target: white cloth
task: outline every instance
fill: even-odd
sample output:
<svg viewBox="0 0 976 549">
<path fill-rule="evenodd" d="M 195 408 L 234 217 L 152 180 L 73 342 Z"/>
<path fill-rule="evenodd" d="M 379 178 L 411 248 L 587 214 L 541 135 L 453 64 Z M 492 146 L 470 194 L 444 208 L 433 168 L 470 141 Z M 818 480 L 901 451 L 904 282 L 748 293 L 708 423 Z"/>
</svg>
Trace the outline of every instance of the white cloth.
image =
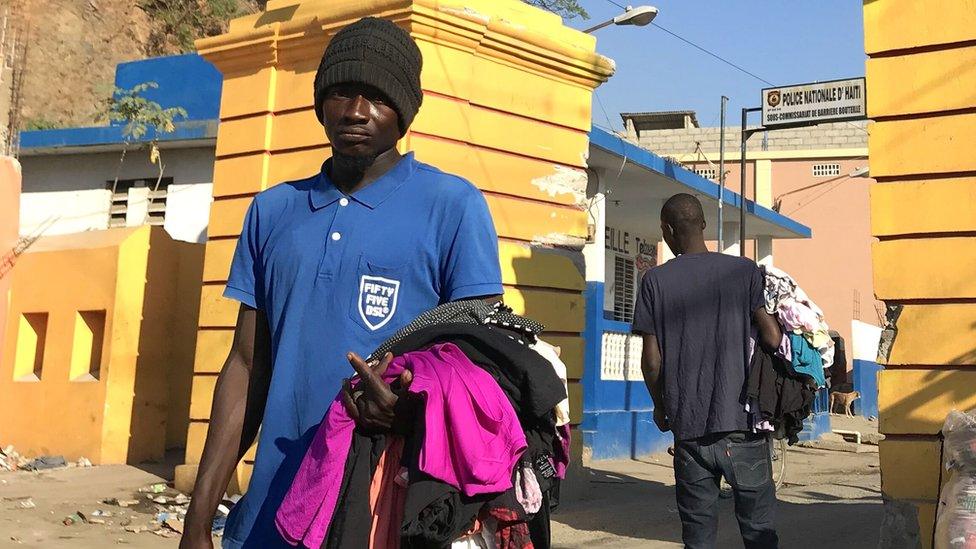
<svg viewBox="0 0 976 549">
<path fill-rule="evenodd" d="M 833 364 L 835 352 L 833 340 L 828 336 L 829 329 L 822 310 L 816 305 L 790 275 L 775 267 L 764 265 L 764 294 L 767 312 L 775 314 L 785 331 L 792 331 L 798 335 L 802 335 L 820 354 L 824 368 L 829 368 Z"/>
<path fill-rule="evenodd" d="M 495 542 L 495 529 L 492 524 L 489 524 L 490 520 L 482 523 L 482 530 L 474 534 L 458 539 L 451 544 L 451 549 L 497 549 Z"/>
<path fill-rule="evenodd" d="M 537 339 L 537 342 L 529 346 L 538 353 L 550 363 L 561 380 L 568 393 L 567 367 L 560 358 L 556 348 L 552 345 L 546 342 L 541 339 Z M 562 426 L 570 423 L 570 405 L 568 397 L 556 405 L 555 411 L 556 421 L 556 426 Z"/>
</svg>

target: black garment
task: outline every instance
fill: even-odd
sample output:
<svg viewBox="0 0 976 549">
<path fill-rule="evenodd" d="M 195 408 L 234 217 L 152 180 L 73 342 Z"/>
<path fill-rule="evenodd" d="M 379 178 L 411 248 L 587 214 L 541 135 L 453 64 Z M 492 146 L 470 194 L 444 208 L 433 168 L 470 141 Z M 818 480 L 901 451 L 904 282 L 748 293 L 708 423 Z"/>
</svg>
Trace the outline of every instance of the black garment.
<svg viewBox="0 0 976 549">
<path fill-rule="evenodd" d="M 327 538 L 322 545 L 323 549 L 339 549 L 369 546 L 369 538 L 372 525 L 372 515 L 369 501 L 371 480 L 387 444 L 386 436 L 379 434 L 366 434 L 357 428 L 354 432 L 350 449 L 344 469 L 338 501 L 329 530 Z"/>
<path fill-rule="evenodd" d="M 643 278 L 632 328 L 637 333 L 656 336 L 663 359 L 664 402 L 673 433 L 677 440 L 688 440 L 715 433 L 749 430 L 743 395 L 748 368 L 748 345 L 753 313 L 764 306 L 764 280 L 759 268 L 752 260 L 716 253 L 684 254 L 649 271 Z"/>
<path fill-rule="evenodd" d="M 434 325 L 415 332 L 405 337 L 390 350 L 395 355 L 401 355 L 407 352 L 426 348 L 437 343 L 453 343 L 474 363 L 493 376 L 508 397 L 526 428 L 525 420 L 536 420 L 551 414 L 556 405 L 566 397 L 566 390 L 550 363 L 516 336 L 499 327 L 470 324 L 451 324 Z"/>
<path fill-rule="evenodd" d="M 736 516 L 746 549 L 774 549 L 779 545 L 774 523 L 776 500 L 769 443 L 765 435 L 732 433 L 724 435 L 714 435 L 695 440 L 678 441 L 675 446 L 674 464 L 677 506 L 682 523 L 682 536 L 686 549 L 711 549 L 715 547 L 718 522 L 717 513 L 721 478 L 725 478 L 733 488 Z"/>
<path fill-rule="evenodd" d="M 797 434 L 802 431 L 804 420 L 810 415 L 815 394 L 813 381 L 809 376 L 792 374 L 792 367 L 783 359 L 767 352 L 762 346 L 757 344 L 754 352 L 746 391 L 751 410 L 759 412 L 754 419 L 768 421 L 777 428 L 777 437 L 783 436 L 788 439 L 790 444 L 795 444 L 798 440 Z"/>
<path fill-rule="evenodd" d="M 401 133 L 405 133 L 419 110 L 423 98 L 420 77 L 423 59 L 419 48 L 408 32 L 388 20 L 366 17 L 343 28 L 331 40 L 321 60 L 314 82 L 314 105 L 319 121 L 323 122 L 322 107 L 327 89 L 337 84 L 358 83 L 370 85 L 381 91 L 398 115 Z"/>
<path fill-rule="evenodd" d="M 849 390 L 844 390 L 849 383 L 848 376 L 848 365 L 845 346 L 845 340 L 838 334 L 831 334 L 831 339 L 833 340 L 835 347 L 834 361 L 829 369 L 830 377 L 830 384 L 831 388 L 839 388 L 849 393 Z"/>
<path fill-rule="evenodd" d="M 534 549 L 549 549 L 551 546 L 551 512 L 555 507 L 552 496 L 552 491 L 542 491 L 542 505 L 540 509 L 528 522 L 529 533 L 532 541 Z M 556 490 L 558 492 L 558 483 Z"/>
<path fill-rule="evenodd" d="M 417 332 L 436 325 L 457 324 L 470 324 L 496 326 L 505 329 L 528 343 L 534 343 L 536 335 L 544 331 L 544 326 L 532 320 L 514 314 L 511 308 L 499 302 L 491 303 L 478 299 L 449 302 L 424 312 L 385 341 L 367 357 L 367 361 L 380 358 L 399 344 L 408 336 Z"/>
<path fill-rule="evenodd" d="M 441 549 L 449 546 L 472 527 L 479 512 L 490 496 L 469 498 L 464 496 L 455 488 L 443 482 L 411 472 L 411 476 L 419 478 L 410 482 L 404 507 L 404 515 L 401 531 L 401 549 Z"/>
</svg>

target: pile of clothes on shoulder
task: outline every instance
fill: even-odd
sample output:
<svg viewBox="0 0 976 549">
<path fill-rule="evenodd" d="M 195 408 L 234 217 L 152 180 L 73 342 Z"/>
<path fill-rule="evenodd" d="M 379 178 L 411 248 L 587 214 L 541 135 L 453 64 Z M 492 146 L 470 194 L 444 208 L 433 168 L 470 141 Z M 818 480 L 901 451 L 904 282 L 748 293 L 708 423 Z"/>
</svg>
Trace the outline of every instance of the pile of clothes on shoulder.
<svg viewBox="0 0 976 549">
<path fill-rule="evenodd" d="M 392 384 L 405 369 L 414 375 L 406 391 L 422 407 L 408 435 L 369 433 L 357 427 L 337 397 L 328 411 L 275 518 L 278 530 L 287 542 L 309 548 L 458 549 L 490 548 L 507 549 L 549 548 L 550 541 L 550 511 L 557 505 L 559 485 L 568 467 L 570 432 L 565 365 L 559 359 L 559 349 L 539 339 L 543 326 L 514 314 L 504 304 L 472 300 L 446 304 L 423 314 L 384 343 L 366 359 L 375 362 L 389 352 L 395 356 L 383 378 Z"/>
<path fill-rule="evenodd" d="M 822 311 L 807 295 L 791 276 L 775 267 L 764 266 L 764 295 L 766 311 L 777 318 L 783 332 L 783 340 L 775 353 L 770 353 L 754 342 L 747 389 L 747 408 L 752 415 L 754 428 L 758 431 L 768 431 L 776 433 L 777 438 L 787 438 L 791 444 L 796 443 L 805 419 L 810 415 L 816 392 L 827 385 L 825 371 L 834 363 L 835 343 L 831 337 Z"/>
</svg>

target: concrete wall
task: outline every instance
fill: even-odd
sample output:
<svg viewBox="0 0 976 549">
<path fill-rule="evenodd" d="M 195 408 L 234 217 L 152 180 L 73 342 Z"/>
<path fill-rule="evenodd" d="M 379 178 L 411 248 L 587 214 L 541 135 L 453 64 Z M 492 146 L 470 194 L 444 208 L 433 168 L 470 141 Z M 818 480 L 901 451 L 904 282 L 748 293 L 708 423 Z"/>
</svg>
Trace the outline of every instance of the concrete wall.
<svg viewBox="0 0 976 549">
<path fill-rule="evenodd" d="M 274 184 L 315 173 L 331 151 L 312 108 L 311 84 L 325 44 L 339 28 L 368 14 L 381 14 L 411 31 L 425 58 L 422 81 L 426 94 L 424 104 L 400 148 L 415 151 L 419 159 L 469 179 L 484 192 L 498 232 L 506 303 L 546 324 L 569 369 L 574 425 L 581 419 L 584 311 L 581 249 L 587 235 L 587 217 L 582 207 L 586 188 L 585 162 L 591 119 L 591 90 L 612 74 L 612 62 L 595 53 L 595 38 L 563 26 L 559 17 L 515 0 L 466 0 L 463 9 L 446 9 L 436 0 L 377 0 L 370 2 L 269 2 L 268 12 L 232 21 L 227 34 L 199 41 L 198 50 L 224 74 L 214 176 L 214 196 L 205 263 L 199 334 L 186 458 L 189 465 L 177 470 L 177 485 L 185 489 L 192 483 L 207 431 L 215 379 L 230 346 L 238 305 L 221 297 L 239 230 L 252 195 Z M 232 489 L 245 488 L 252 454 L 246 456 Z M 572 248 L 569 252 L 551 253 L 545 248 L 553 243 Z M 578 432 L 574 439 L 577 457 L 582 452 Z"/>
<path fill-rule="evenodd" d="M 869 58 L 866 65 L 869 116 L 874 120 L 869 143 L 871 173 L 878 181 L 871 189 L 872 233 L 880 240 L 873 248 L 875 294 L 891 308 L 890 325 L 882 340 L 884 370 L 879 375 L 880 430 L 886 437 L 881 447 L 882 491 L 887 503 L 882 539 L 883 547 L 902 547 L 917 543 L 930 548 L 942 473 L 939 432 L 950 409 L 969 410 L 976 406 L 976 279 L 972 276 L 976 256 L 976 155 L 972 154 L 976 143 L 976 12 L 970 2 L 953 1 L 869 0 L 864 3 L 865 48 Z"/>
<path fill-rule="evenodd" d="M 776 151 L 801 150 L 811 150 L 831 148 L 864 148 L 867 144 L 866 121 L 824 124 L 806 128 L 787 129 L 767 132 L 753 135 L 748 141 L 750 149 Z M 643 147 L 663 156 L 673 156 L 686 163 L 696 150 L 696 143 L 700 143 L 703 151 L 716 153 L 720 147 L 720 128 L 715 127 L 647 131 L 638 134 L 630 128 L 626 136 Z M 739 152 L 741 136 L 739 130 L 738 116 L 735 123 L 730 122 L 726 129 L 726 153 Z"/>
<path fill-rule="evenodd" d="M 161 228 L 144 226 L 137 229 L 116 229 L 42 238 L 18 262 L 14 270 L 10 316 L 0 360 L 0 414 L 0 439 L 27 455 L 58 454 L 72 460 L 84 456 L 96 463 L 133 463 L 162 459 L 166 446 L 182 446 L 186 420 L 196 323 L 198 283 L 194 283 L 202 269 L 202 246 L 172 241 Z"/>
<path fill-rule="evenodd" d="M 20 225 L 20 234 L 31 234 L 49 220 L 57 220 L 44 234 L 53 235 L 104 229 L 108 227 L 111 198 L 111 184 L 119 167 L 121 152 L 105 153 L 22 156 L 24 186 L 21 201 L 22 219 Z M 164 176 L 174 178 L 167 201 L 166 231 L 176 240 L 201 243 L 205 241 L 212 191 L 214 150 L 212 144 L 195 148 L 163 150 Z M 159 169 L 148 161 L 148 153 L 140 148 L 128 152 L 119 172 L 119 179 L 156 178 Z"/>
</svg>

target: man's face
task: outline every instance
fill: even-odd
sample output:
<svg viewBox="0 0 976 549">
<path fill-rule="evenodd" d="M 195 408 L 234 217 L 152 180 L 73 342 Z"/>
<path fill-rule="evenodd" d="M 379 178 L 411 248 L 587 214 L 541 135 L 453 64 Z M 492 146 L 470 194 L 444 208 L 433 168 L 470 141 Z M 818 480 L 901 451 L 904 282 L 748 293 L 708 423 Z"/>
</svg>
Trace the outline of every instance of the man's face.
<svg viewBox="0 0 976 549">
<path fill-rule="evenodd" d="M 327 136 L 333 148 L 333 154 L 361 160 L 368 165 L 379 155 L 393 148 L 401 136 L 398 116 L 391 103 L 382 92 L 371 86 L 355 83 L 334 85 L 327 90 L 322 106 L 322 113 Z"/>
</svg>

